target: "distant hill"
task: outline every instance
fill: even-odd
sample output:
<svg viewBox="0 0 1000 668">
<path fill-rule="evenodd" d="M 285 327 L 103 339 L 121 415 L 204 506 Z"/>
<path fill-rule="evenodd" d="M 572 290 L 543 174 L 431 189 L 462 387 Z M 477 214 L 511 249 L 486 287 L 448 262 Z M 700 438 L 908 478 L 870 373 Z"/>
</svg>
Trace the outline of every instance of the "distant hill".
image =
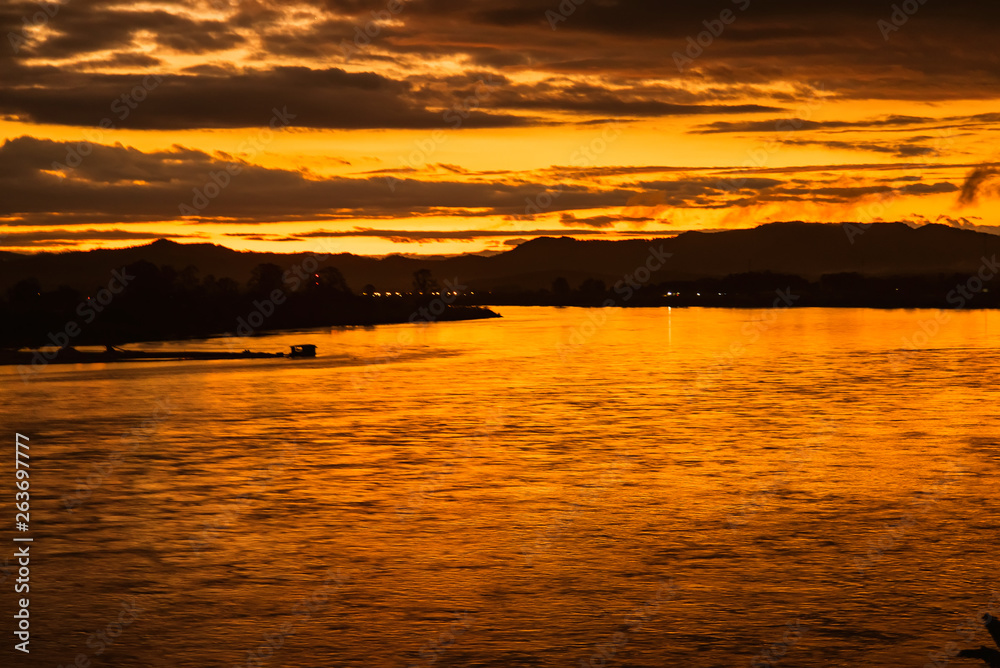
<svg viewBox="0 0 1000 668">
<path fill-rule="evenodd" d="M 668 239 L 607 241 L 544 237 L 528 241 L 506 252 L 490 256 L 480 254 L 443 258 L 416 258 L 396 255 L 380 258 L 337 253 L 321 266 L 337 267 L 355 292 L 370 283 L 380 290 L 405 291 L 411 289 L 413 272 L 427 267 L 437 279 L 456 280 L 474 290 L 530 290 L 548 288 L 556 277 L 564 277 L 574 286 L 591 277 L 611 284 L 645 263 L 651 245 L 673 255 L 652 281 L 685 280 L 751 272 L 794 274 L 813 280 L 824 274 L 852 272 L 873 276 L 952 274 L 972 274 L 980 267 L 982 257 L 1000 253 L 1000 236 L 934 224 L 914 228 L 902 223 L 876 223 L 851 242 L 841 224 L 788 222 L 767 224 L 751 229 L 706 233 L 690 231 Z M 194 266 L 200 276 L 228 277 L 244 285 L 257 265 L 270 262 L 288 269 L 300 263 L 309 255 L 242 252 L 211 244 L 181 244 L 162 239 L 148 245 L 129 248 L 26 255 L 4 253 L 0 258 L 0 291 L 27 277 L 37 278 L 45 290 L 67 285 L 83 292 L 107 283 L 111 271 L 141 260 L 178 269 Z"/>
</svg>

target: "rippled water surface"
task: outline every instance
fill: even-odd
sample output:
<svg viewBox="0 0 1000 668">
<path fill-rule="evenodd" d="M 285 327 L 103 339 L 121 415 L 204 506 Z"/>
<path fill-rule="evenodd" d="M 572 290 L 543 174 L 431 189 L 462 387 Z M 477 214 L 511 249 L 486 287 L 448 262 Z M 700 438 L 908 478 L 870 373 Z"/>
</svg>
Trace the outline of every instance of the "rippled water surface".
<svg viewBox="0 0 1000 668">
<path fill-rule="evenodd" d="M 31 659 L 11 653 L 9 613 L 2 626 L 9 665 L 178 666 L 923 666 L 950 647 L 988 644 L 986 633 L 955 630 L 989 604 L 997 585 L 1000 451 L 1000 314 L 957 312 L 942 326 L 933 311 L 500 308 L 504 320 L 276 334 L 254 339 L 158 344 L 162 348 L 282 350 L 294 342 L 319 345 L 318 358 L 52 366 L 23 383 L 15 368 L 0 368 L 3 437 L 12 453 L 15 430 L 32 438 Z M 2 609 L 14 609 L 9 575 Z"/>
</svg>

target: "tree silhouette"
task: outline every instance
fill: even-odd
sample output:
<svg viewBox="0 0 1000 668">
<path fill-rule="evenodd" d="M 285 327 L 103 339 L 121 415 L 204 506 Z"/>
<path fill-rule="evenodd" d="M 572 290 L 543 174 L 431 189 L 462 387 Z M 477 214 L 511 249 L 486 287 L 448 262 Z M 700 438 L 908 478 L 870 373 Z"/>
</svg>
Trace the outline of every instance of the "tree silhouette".
<svg viewBox="0 0 1000 668">
<path fill-rule="evenodd" d="M 560 297 L 566 297 L 570 294 L 571 290 L 569 283 L 564 277 L 557 277 L 552 283 L 552 291 L 555 296 Z"/>
<path fill-rule="evenodd" d="M 422 268 L 413 273 L 413 285 L 416 292 L 420 293 L 433 292 L 438 290 L 439 286 L 436 280 L 428 269 Z"/>
<path fill-rule="evenodd" d="M 433 296 L 405 296 L 390 300 L 355 296 L 340 271 L 331 267 L 316 272 L 302 290 L 289 290 L 283 279 L 285 272 L 276 264 L 258 264 L 246 286 L 241 286 L 228 277 L 220 278 L 210 274 L 199 280 L 194 269 L 178 270 L 142 260 L 125 265 L 121 273 L 130 277 L 122 291 L 98 284 L 85 294 L 64 286 L 44 292 L 40 281 L 29 277 L 0 294 L 0 347 L 103 345 L 122 345 L 139 341 L 168 340 L 235 332 L 249 324 L 256 331 L 350 325 L 368 325 L 411 321 L 415 310 L 434 303 Z M 449 305 L 445 312 L 433 311 L 433 318 L 449 320 L 497 317 L 492 311 L 475 307 Z M 438 285 L 426 268 L 414 275 L 415 286 L 425 291 L 436 290 Z M 367 283 L 363 291 L 372 296 L 377 288 Z M 72 334 L 64 331 L 68 323 L 76 324 Z M 272 297 L 278 288 L 285 294 Z"/>
<path fill-rule="evenodd" d="M 333 292 L 344 294 L 351 294 L 351 291 L 342 273 L 336 267 L 328 267 L 320 270 L 317 274 L 317 282 L 319 287 L 322 291 Z"/>
<path fill-rule="evenodd" d="M 580 287 L 580 292 L 587 296 L 595 296 L 604 294 L 606 291 L 606 286 L 603 280 L 589 278 L 584 280 Z"/>
<path fill-rule="evenodd" d="M 268 295 L 276 289 L 281 289 L 283 285 L 282 277 L 283 271 L 280 266 L 272 263 L 263 263 L 255 267 L 252 272 L 248 287 L 252 293 L 259 295 Z"/>
<path fill-rule="evenodd" d="M 35 303 L 39 301 L 39 295 L 41 291 L 41 286 L 39 281 L 34 278 L 28 278 L 20 281 L 9 289 L 7 294 L 8 298 L 13 304 L 24 305 Z"/>
<path fill-rule="evenodd" d="M 194 292 L 198 290 L 200 286 L 200 282 L 198 278 L 198 270 L 195 266 L 189 265 L 177 275 L 177 281 L 181 289 L 185 292 Z"/>
</svg>

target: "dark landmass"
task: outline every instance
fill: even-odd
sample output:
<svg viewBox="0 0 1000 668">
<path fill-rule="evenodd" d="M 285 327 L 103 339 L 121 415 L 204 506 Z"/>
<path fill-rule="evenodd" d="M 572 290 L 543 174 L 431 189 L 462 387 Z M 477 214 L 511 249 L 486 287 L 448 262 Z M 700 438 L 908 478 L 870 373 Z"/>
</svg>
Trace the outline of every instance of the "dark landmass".
<svg viewBox="0 0 1000 668">
<path fill-rule="evenodd" d="M 824 275 L 854 273 L 869 277 L 964 275 L 976 273 L 984 257 L 1000 252 L 1000 236 L 935 224 L 914 228 L 902 223 L 880 223 L 869 226 L 791 222 L 767 224 L 753 229 L 708 233 L 688 232 L 666 239 L 606 241 L 543 237 L 528 241 L 506 252 L 491 256 L 468 255 L 446 258 L 416 258 L 396 255 L 380 258 L 343 254 L 321 256 L 305 253 L 284 254 L 240 252 L 210 244 L 180 244 L 164 240 L 133 248 L 29 255 L 7 254 L 0 256 L 0 294 L 25 278 L 36 278 L 44 291 L 64 286 L 86 293 L 106 283 L 114 270 L 139 261 L 191 271 L 199 278 L 229 279 L 244 286 L 257 266 L 272 263 L 287 271 L 312 258 L 321 260 L 320 267 L 335 267 L 355 294 L 370 286 L 376 291 L 411 292 L 413 273 L 426 268 L 442 281 L 449 280 L 463 291 L 500 293 L 548 290 L 557 278 L 565 278 L 574 288 L 591 278 L 611 286 L 646 262 L 652 245 L 672 255 L 648 282 L 652 284 L 762 272 L 799 276 L 814 282 Z"/>
<path fill-rule="evenodd" d="M 410 294 L 353 294 L 336 268 L 327 267 L 308 273 L 301 266 L 289 271 L 273 264 L 257 265 L 245 287 L 228 278 L 218 279 L 210 275 L 200 281 L 193 267 L 182 271 L 140 260 L 113 271 L 103 284 L 84 294 L 68 285 L 46 291 L 37 278 L 23 279 L 7 290 L 0 304 L 0 348 L 35 348 L 44 346 L 115 345 L 145 341 L 202 338 L 218 335 L 250 336 L 264 331 L 342 326 L 366 326 L 406 322 L 430 322 L 493 318 L 500 316 L 486 307 L 454 304 L 458 296 L 441 290 L 429 272 L 416 272 Z"/>
<path fill-rule="evenodd" d="M 488 295 L 465 296 L 458 302 L 464 304 L 488 303 L 493 306 L 535 305 L 592 307 L 601 306 L 637 307 L 722 307 L 731 308 L 810 307 L 899 308 L 1000 308 L 1000 279 L 992 290 L 990 281 L 975 280 L 976 274 L 950 274 L 886 277 L 875 277 L 854 273 L 829 274 L 812 281 L 798 275 L 752 272 L 723 277 L 684 281 L 676 280 L 646 286 L 620 279 L 614 287 L 590 278 L 574 290 L 558 279 L 549 290 L 495 292 Z"/>
<path fill-rule="evenodd" d="M 837 224 L 775 223 L 753 229 L 711 233 L 685 233 L 670 239 L 583 242 L 567 238 L 538 238 L 495 256 L 473 255 L 447 258 L 367 257 L 348 255 L 244 253 L 209 244 L 180 244 L 161 240 L 143 247 L 85 252 L 0 255 L 0 347 L 12 348 L 51 345 L 117 345 L 130 342 L 183 339 L 225 334 L 247 335 L 268 330 L 454 320 L 499 317 L 487 305 L 772 307 L 997 308 L 1000 304 L 1000 285 L 995 285 L 1000 236 L 938 225 L 913 228 L 901 223 L 844 226 Z"/>
</svg>

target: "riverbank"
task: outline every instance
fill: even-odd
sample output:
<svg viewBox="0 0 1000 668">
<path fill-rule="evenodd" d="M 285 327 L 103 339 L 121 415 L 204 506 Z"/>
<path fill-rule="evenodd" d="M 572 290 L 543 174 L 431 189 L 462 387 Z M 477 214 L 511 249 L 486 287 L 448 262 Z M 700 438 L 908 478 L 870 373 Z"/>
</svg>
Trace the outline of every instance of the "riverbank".
<svg viewBox="0 0 1000 668">
<path fill-rule="evenodd" d="M 288 330 L 340 327 L 371 327 L 391 324 L 449 322 L 501 318 L 500 314 L 485 306 L 461 305 L 447 305 L 406 300 L 386 300 L 381 302 L 357 299 L 355 304 L 322 310 L 305 308 L 257 309 L 237 316 L 195 312 L 181 315 L 179 308 L 169 318 L 162 312 L 147 313 L 137 310 L 129 310 L 127 318 L 115 313 L 91 321 L 72 317 L 72 311 L 59 311 L 43 314 L 36 313 L 6 320 L 0 331 L 0 348 L 13 351 L 46 347 L 125 345 L 158 341 L 178 341 L 231 336 L 246 337 Z"/>
</svg>

